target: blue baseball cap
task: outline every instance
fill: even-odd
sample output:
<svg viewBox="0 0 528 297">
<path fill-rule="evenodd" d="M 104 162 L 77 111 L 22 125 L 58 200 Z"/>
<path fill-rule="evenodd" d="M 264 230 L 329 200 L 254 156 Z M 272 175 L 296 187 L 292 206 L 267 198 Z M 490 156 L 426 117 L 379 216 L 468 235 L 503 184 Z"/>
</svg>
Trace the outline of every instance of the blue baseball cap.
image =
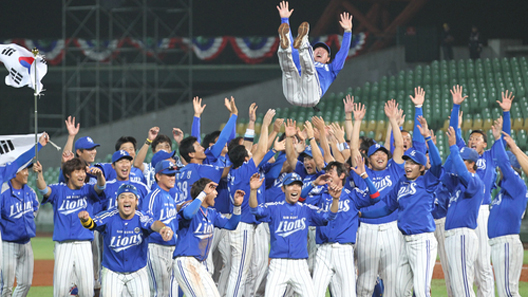
<svg viewBox="0 0 528 297">
<path fill-rule="evenodd" d="M 476 163 L 478 161 L 479 157 L 479 156 L 476 150 L 471 148 L 465 147 L 464 147 L 460 149 L 460 155 L 463 160 L 468 160 L 472 161 Z"/>
<path fill-rule="evenodd" d="M 156 167 L 157 164 L 161 161 L 171 158 L 173 158 L 175 154 L 175 151 L 169 152 L 163 151 L 165 150 L 160 150 L 154 154 L 151 160 L 151 162 L 152 166 Z"/>
<path fill-rule="evenodd" d="M 296 173 L 293 172 L 288 174 L 284 177 L 283 184 L 284 186 L 290 185 L 297 182 L 298 183 L 303 184 L 302 178 Z"/>
<path fill-rule="evenodd" d="M 128 159 L 129 160 L 133 160 L 133 159 L 127 151 L 121 150 L 119 150 L 115 152 L 114 153 L 112 156 L 112 163 L 114 163 L 124 158 Z"/>
<path fill-rule="evenodd" d="M 427 158 L 425 154 L 417 150 L 413 149 L 408 149 L 402 157 L 403 160 L 412 160 L 418 164 L 425 166 L 426 166 L 427 162 Z"/>
<path fill-rule="evenodd" d="M 126 192 L 133 193 L 138 199 L 139 197 L 136 187 L 130 184 L 122 184 L 118 189 L 117 194 L 117 198 L 121 194 Z"/>
<path fill-rule="evenodd" d="M 155 172 L 156 174 L 160 173 L 161 174 L 168 175 L 177 173 L 177 167 L 170 161 L 164 160 L 159 162 L 158 162 L 155 167 Z"/>
<path fill-rule="evenodd" d="M 516 169 L 521 169 L 521 167 L 519 161 L 518 161 L 516 156 L 510 151 L 507 151 L 507 155 L 508 155 L 511 166 Z"/>
<path fill-rule="evenodd" d="M 329 57 L 331 54 L 331 49 L 326 43 L 319 41 L 320 42 L 316 42 L 312 47 L 314 50 L 319 47 L 322 47 L 327 50 L 328 54 Z"/>
<path fill-rule="evenodd" d="M 388 150 L 383 146 L 377 143 L 374 144 L 369 147 L 369 148 L 367 156 L 369 157 L 373 154 L 379 150 L 385 151 L 384 152 L 388 155 L 390 155 L 389 150 Z"/>
<path fill-rule="evenodd" d="M 311 145 L 307 145 L 309 146 L 305 147 L 305 150 L 301 153 L 299 157 L 304 157 L 304 155 L 306 155 L 312 158 L 313 158 L 313 153 Z M 324 157 L 324 151 L 319 147 L 321 153 Z"/>
<path fill-rule="evenodd" d="M 82 137 L 78 139 L 75 143 L 75 150 L 82 149 L 92 149 L 101 145 L 94 142 L 91 137 L 85 136 L 87 137 Z"/>
</svg>

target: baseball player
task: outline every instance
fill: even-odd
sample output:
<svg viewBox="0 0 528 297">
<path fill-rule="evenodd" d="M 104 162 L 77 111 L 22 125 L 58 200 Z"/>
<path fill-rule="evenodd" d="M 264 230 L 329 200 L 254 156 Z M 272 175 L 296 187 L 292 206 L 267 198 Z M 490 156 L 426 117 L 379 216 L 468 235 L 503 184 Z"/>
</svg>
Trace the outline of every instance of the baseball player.
<svg viewBox="0 0 528 297">
<path fill-rule="evenodd" d="M 313 277 L 315 289 L 315 296 L 325 296 L 328 284 L 331 283 L 331 291 L 334 296 L 356 296 L 356 281 L 353 246 L 355 243 L 358 224 L 358 212 L 360 208 L 376 203 L 380 200 L 379 193 L 365 171 L 364 161 L 360 159 L 355 161 L 359 166 L 351 169 L 362 178 L 367 187 L 365 191 L 356 187 L 351 191 L 343 188 L 339 201 L 339 216 L 325 226 L 318 227 L 316 236 L 317 250 Z M 325 210 L 329 208 L 333 200 L 328 191 L 328 185 L 343 187 L 346 174 L 346 170 L 343 164 L 338 162 L 330 162 L 325 169 L 325 175 L 320 176 L 310 185 L 302 189 L 301 197 L 307 195 L 314 186 L 326 184 L 324 190 L 307 198 L 306 203 L 312 204 Z M 330 179 L 330 183 L 325 182 Z"/>
<path fill-rule="evenodd" d="M 395 210 L 392 214 L 379 218 L 369 218 L 361 217 L 356 245 L 358 273 L 357 290 L 358 296 L 371 297 L 375 287 L 378 274 L 382 278 L 385 289 L 384 294 L 390 297 L 395 296 L 398 276 L 397 271 L 403 247 L 403 238 L 396 221 L 398 214 Z M 381 201 L 374 205 L 361 209 L 361 212 L 383 208 L 385 204 L 384 197 L 393 190 L 400 178 L 404 175 L 403 162 L 403 144 L 400 130 L 398 129 L 397 118 L 398 110 L 395 102 L 389 101 L 385 106 L 385 112 L 394 130 L 395 149 L 392 158 L 389 158 L 389 151 L 384 147 L 378 144 L 374 144 L 368 149 L 367 154 L 371 167 L 365 170 L 380 193 Z M 351 144 L 350 148 L 354 167 L 355 165 L 355 157 L 360 156 L 359 147 L 359 138 L 361 122 L 366 112 L 364 106 L 359 103 L 348 109 L 350 114 L 345 116 L 349 119 L 345 121 L 347 131 L 351 131 Z M 353 174 L 354 184 L 361 184 L 361 180 Z M 351 113 L 354 113 L 354 124 L 351 128 Z"/>
<path fill-rule="evenodd" d="M 442 162 L 438 150 L 434 144 L 426 121 L 423 117 L 419 117 L 420 131 L 427 142 L 429 149 L 431 164 L 430 170 L 424 171 L 428 160 L 424 154 L 416 150 L 408 150 L 404 157 L 405 163 L 405 176 L 400 179 L 392 190 L 384 198 L 386 204 L 380 209 L 369 211 L 360 211 L 363 217 L 382 217 L 398 209 L 398 216 L 397 221 L 398 227 L 404 236 L 404 245 L 397 273 L 398 277 L 396 284 L 397 296 L 407 295 L 414 287 L 414 295 L 418 297 L 423 296 L 430 296 L 430 287 L 433 269 L 436 258 L 436 248 L 437 244 L 434 234 L 435 224 L 431 213 L 433 209 L 434 199 L 432 193 L 437 185 L 441 176 Z"/>
<path fill-rule="evenodd" d="M 236 230 L 229 232 L 229 236 L 231 249 L 231 266 L 230 270 L 229 281 L 226 292 L 226 296 L 234 296 L 238 297 L 244 294 L 246 287 L 246 281 L 251 261 L 260 260 L 253 254 L 255 245 L 254 240 L 255 231 L 258 223 L 253 214 L 250 213 L 248 201 L 246 199 L 242 204 L 241 221 Z M 233 198 L 237 190 L 241 190 L 249 194 L 249 177 L 258 172 L 258 166 L 263 160 L 266 154 L 268 143 L 268 128 L 275 114 L 275 110 L 271 109 L 264 116 L 261 130 L 261 134 L 256 151 L 250 157 L 246 148 L 240 144 L 229 150 L 228 155 L 232 165 L 228 177 L 229 183 L 228 187 L 232 204 L 234 203 Z"/>
<path fill-rule="evenodd" d="M 479 155 L 477 173 L 485 185 L 485 194 L 478 218 L 476 232 L 479 239 L 479 249 L 475 269 L 475 281 L 478 287 L 477 296 L 493 296 L 494 289 L 493 274 L 490 259 L 490 254 L 491 250 L 487 231 L 489 214 L 489 206 L 491 203 L 491 194 L 496 185 L 496 169 L 497 165 L 494 160 L 491 150 L 485 150 L 487 146 L 487 137 L 486 133 L 480 130 L 473 130 L 470 135 L 467 143 L 467 147 L 475 149 Z M 514 96 L 507 91 L 502 93 L 502 101 L 497 101 L 503 111 L 503 125 L 502 130 L 509 135 L 511 130 L 510 109 Z M 453 97 L 453 107 L 451 115 L 450 126 L 454 127 L 458 127 L 458 113 L 460 109 L 460 105 L 468 96 L 462 96 L 463 89 L 459 86 L 455 86 L 451 92 Z M 461 147 L 464 142 L 460 134 L 457 132 L 457 144 Z"/>
<path fill-rule="evenodd" d="M 121 150 L 126 151 L 131 159 L 132 160 L 135 158 L 136 154 L 135 150 L 137 141 L 134 137 L 130 136 L 121 136 L 116 142 L 115 146 L 116 152 Z M 131 165 L 131 168 L 127 171 L 129 171 L 130 180 L 134 182 L 138 182 L 142 183 L 146 185 L 147 181 L 140 169 Z M 98 165 L 102 167 L 107 181 L 112 181 L 110 180 L 116 179 L 116 170 L 113 166 L 113 162 L 111 163 L 98 163 Z M 133 164 L 133 162 L 130 163 Z"/>
<path fill-rule="evenodd" d="M 145 214 L 136 210 L 138 202 L 138 194 L 134 185 L 124 184 L 118 189 L 117 208 L 98 215 L 92 220 L 88 211 L 82 211 L 77 214 L 82 226 L 90 230 L 97 230 L 103 235 L 104 241 L 103 265 L 101 291 L 102 296 L 120 296 L 125 287 L 132 296 L 147 296 L 149 292 L 149 283 L 147 274 L 147 237 L 157 234 L 165 241 L 172 240 L 173 234 L 171 228 Z"/>
<path fill-rule="evenodd" d="M 219 297 L 220 295 L 213 281 L 204 264 L 213 240 L 213 231 L 215 227 L 231 230 L 236 229 L 240 221 L 241 213 L 241 205 L 245 194 L 242 190 L 238 190 L 233 195 L 234 203 L 233 214 L 229 220 L 214 209 L 215 199 L 217 195 L 216 188 L 217 184 L 206 178 L 201 178 L 191 186 L 191 196 L 193 200 L 191 203 L 184 205 L 178 214 L 179 225 L 178 232 L 178 243 L 174 255 L 173 267 L 175 274 L 175 278 L 180 286 L 183 290 L 186 296 L 214 296 Z"/>
<path fill-rule="evenodd" d="M 63 173 L 67 183 L 63 183 L 47 186 L 42 173 L 42 166 L 37 162 L 34 170 L 38 172 L 37 187 L 44 198 L 42 203 L 51 203 L 54 211 L 54 226 L 53 239 L 55 243 L 54 286 L 54 296 L 64 296 L 69 292 L 72 282 L 76 284 L 79 292 L 79 296 L 92 296 L 94 292 L 94 275 L 87 275 L 88 271 L 93 271 L 93 263 L 92 248 L 93 232 L 82 227 L 77 216 L 80 211 L 85 210 L 92 214 L 93 203 L 104 198 L 104 191 L 106 184 L 103 172 L 99 169 L 94 167 L 87 169 L 86 164 L 77 157 L 63 164 Z M 97 183 L 94 185 L 84 184 L 87 173 L 97 177 Z"/>
<path fill-rule="evenodd" d="M 450 192 L 449 198 L 441 202 L 447 210 L 445 225 L 445 242 L 452 292 L 454 296 L 474 296 L 473 286 L 474 274 L 474 266 L 478 251 L 478 240 L 475 230 L 477 226 L 477 218 L 484 194 L 484 185 L 476 173 L 476 164 L 478 157 L 476 150 L 466 147 L 459 150 L 456 144 L 456 132 L 451 126 L 447 133 L 451 152 L 445 167 L 446 172 L 442 178 L 442 183 Z"/>
<path fill-rule="evenodd" d="M 264 181 L 258 174 L 252 175 L 250 183 L 250 205 L 251 213 L 255 215 L 257 219 L 269 221 L 270 231 L 270 263 L 265 292 L 265 296 L 283 296 L 287 285 L 291 285 L 295 292 L 303 296 L 315 296 L 315 291 L 306 260 L 308 258 L 307 243 L 308 226 L 322 226 L 335 219 L 337 215 L 339 200 L 342 188 L 334 185 L 329 187 L 329 192 L 333 199 L 328 212 L 309 204 L 296 203 L 301 195 L 302 183 L 301 177 L 295 173 L 290 173 L 284 178 L 283 187 L 285 195 L 285 200 L 277 202 L 258 204 L 258 191 Z"/>
<path fill-rule="evenodd" d="M 518 285 L 522 268 L 523 258 L 523 246 L 519 238 L 520 224 L 525 212 L 528 200 L 527 187 L 521 177 L 521 166 L 516 155 L 522 152 L 508 135 L 503 133 L 503 137 L 513 152 L 506 153 L 501 142 L 500 128 L 493 127 L 493 133 L 495 140 L 492 150 L 496 149 L 493 154 L 500 169 L 501 177 L 499 182 L 500 190 L 498 194 L 492 202 L 490 210 L 490 215 L 488 227 L 488 235 L 490 239 L 491 254 L 495 275 L 497 292 L 500 297 L 509 296 L 520 296 L 518 289 Z"/>
<path fill-rule="evenodd" d="M 345 31 L 340 49 L 332 63 L 329 63 L 331 59 L 331 50 L 329 46 L 322 42 L 318 42 L 312 47 L 309 42 L 308 36 L 309 32 L 309 25 L 306 21 L 300 25 L 298 35 L 294 41 L 291 35 L 289 23 L 289 18 L 294 11 L 289 9 L 288 1 L 281 1 L 277 7 L 281 18 L 281 24 L 278 31 L 280 38 L 280 46 L 278 50 L 278 56 L 283 76 L 283 93 L 289 103 L 293 105 L 307 107 L 313 107 L 318 104 L 320 98 L 324 95 L 343 67 L 349 51 L 352 34 L 352 16 L 345 12 L 340 15 L 340 25 Z"/>
<path fill-rule="evenodd" d="M 140 210 L 152 218 L 162 222 L 173 230 L 177 230 L 177 212 L 176 203 L 170 194 L 170 189 L 175 186 L 175 176 L 177 171 L 175 165 L 169 161 L 161 161 L 156 164 L 156 173 L 155 178 L 157 182 L 157 187 L 146 196 L 141 202 Z M 176 237 L 169 241 L 165 240 L 155 233 L 149 237 L 148 246 L 148 265 L 151 296 L 169 296 L 172 279 L 172 255 L 174 251 L 176 243 Z"/>
<path fill-rule="evenodd" d="M 27 186 L 28 176 L 28 166 L 17 173 L 15 177 L 1 185 L 0 200 L 0 211 L 1 215 L 0 226 L 2 237 L 2 296 L 26 296 L 31 286 L 32 282 L 34 264 L 33 259 L 33 252 L 29 238 L 35 237 L 36 228 L 34 219 L 39 208 L 39 202 L 33 189 Z M 13 286 L 16 275 L 17 277 L 17 287 L 13 293 Z"/>
</svg>

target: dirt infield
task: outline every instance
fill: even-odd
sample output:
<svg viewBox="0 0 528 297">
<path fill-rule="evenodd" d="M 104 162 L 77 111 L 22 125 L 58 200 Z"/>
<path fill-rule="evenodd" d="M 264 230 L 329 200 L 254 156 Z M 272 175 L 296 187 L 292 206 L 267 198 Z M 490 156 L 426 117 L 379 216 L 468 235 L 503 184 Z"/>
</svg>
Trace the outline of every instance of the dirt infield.
<svg viewBox="0 0 528 297">
<path fill-rule="evenodd" d="M 35 267 L 33 281 L 33 286 L 53 286 L 53 276 L 54 260 L 35 260 Z M 434 268 L 433 277 L 435 279 L 444 279 L 444 274 L 441 265 L 438 260 Z M 528 282 L 528 265 L 524 265 L 521 275 L 520 281 Z"/>
</svg>

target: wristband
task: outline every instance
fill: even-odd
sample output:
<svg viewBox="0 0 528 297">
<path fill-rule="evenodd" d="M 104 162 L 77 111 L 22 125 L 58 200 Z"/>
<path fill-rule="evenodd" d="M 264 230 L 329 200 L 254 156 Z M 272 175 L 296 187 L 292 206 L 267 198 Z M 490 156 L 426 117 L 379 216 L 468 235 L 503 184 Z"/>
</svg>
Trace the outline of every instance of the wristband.
<svg viewBox="0 0 528 297">
<path fill-rule="evenodd" d="M 197 199 L 203 202 L 203 201 L 207 195 L 203 190 L 196 198 Z"/>
<path fill-rule="evenodd" d="M 234 206 L 233 209 L 233 215 L 241 215 L 241 206 Z"/>
<path fill-rule="evenodd" d="M 362 177 L 366 175 L 368 173 L 364 172 L 360 174 L 360 177 Z"/>
<path fill-rule="evenodd" d="M 424 105 L 415 105 L 415 108 L 420 108 Z"/>
<path fill-rule="evenodd" d="M 254 142 L 252 141 L 254 141 L 254 137 L 248 137 L 244 136 L 244 141 Z"/>
<path fill-rule="evenodd" d="M 145 144 L 149 146 L 152 144 L 152 140 L 151 140 L 147 138 Z"/>
<path fill-rule="evenodd" d="M 424 139 L 427 141 L 432 140 L 432 137 L 430 136 L 428 136 Z"/>
<path fill-rule="evenodd" d="M 47 186 L 43 189 L 38 189 L 39 193 L 44 196 L 45 195 L 49 192 L 49 188 Z"/>
<path fill-rule="evenodd" d="M 311 138 L 308 138 L 309 143 L 311 140 L 314 140 L 314 137 L 309 137 Z"/>
<path fill-rule="evenodd" d="M 345 150 L 345 147 L 343 143 L 338 143 L 337 148 L 338 146 L 339 151 L 341 152 Z"/>
<path fill-rule="evenodd" d="M 90 218 L 85 222 L 81 221 L 82 226 L 88 229 L 90 229 L 94 227 L 94 222 L 92 218 Z"/>
<path fill-rule="evenodd" d="M 255 136 L 255 132 L 254 129 L 246 129 L 246 131 L 244 137 L 249 137 L 247 138 L 253 137 Z"/>
<path fill-rule="evenodd" d="M 106 189 L 106 183 L 102 186 L 99 186 L 97 183 L 96 186 L 97 189 L 102 191 Z"/>
</svg>

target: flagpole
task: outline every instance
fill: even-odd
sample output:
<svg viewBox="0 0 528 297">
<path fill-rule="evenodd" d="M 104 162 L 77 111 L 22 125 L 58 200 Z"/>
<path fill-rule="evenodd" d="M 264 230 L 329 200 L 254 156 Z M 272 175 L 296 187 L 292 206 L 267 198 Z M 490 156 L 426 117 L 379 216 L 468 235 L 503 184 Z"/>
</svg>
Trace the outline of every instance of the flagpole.
<svg viewBox="0 0 528 297">
<path fill-rule="evenodd" d="M 32 52 L 35 58 L 34 63 L 34 104 L 35 112 L 34 119 L 35 141 L 35 155 L 36 161 L 34 162 L 38 161 L 38 113 L 37 104 L 38 100 L 37 81 L 38 81 L 37 76 L 37 55 L 39 54 L 39 50 L 37 48 L 33 48 Z"/>
</svg>

